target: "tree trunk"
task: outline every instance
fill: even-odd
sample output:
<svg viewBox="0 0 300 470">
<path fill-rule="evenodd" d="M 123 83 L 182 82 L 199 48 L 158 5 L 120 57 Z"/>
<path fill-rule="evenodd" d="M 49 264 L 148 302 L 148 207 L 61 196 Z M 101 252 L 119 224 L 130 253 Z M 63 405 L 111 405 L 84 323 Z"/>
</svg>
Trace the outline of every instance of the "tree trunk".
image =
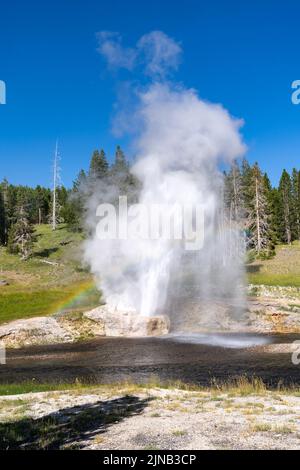
<svg viewBox="0 0 300 470">
<path fill-rule="evenodd" d="M 257 252 L 260 253 L 261 251 L 261 237 L 260 222 L 259 203 L 259 192 L 258 183 L 258 179 L 256 176 L 255 183 L 255 203 L 256 217 L 257 237 Z"/>
<path fill-rule="evenodd" d="M 284 213 L 285 229 L 287 242 L 290 246 L 291 242 L 291 233 L 290 220 L 290 216 L 289 203 L 287 195 L 285 193 L 284 198 Z"/>
</svg>

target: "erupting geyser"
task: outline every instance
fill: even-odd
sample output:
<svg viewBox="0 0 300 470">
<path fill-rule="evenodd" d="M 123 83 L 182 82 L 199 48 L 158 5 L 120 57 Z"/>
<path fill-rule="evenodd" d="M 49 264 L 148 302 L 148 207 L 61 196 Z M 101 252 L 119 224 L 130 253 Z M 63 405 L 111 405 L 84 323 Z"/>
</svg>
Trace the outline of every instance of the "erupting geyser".
<svg viewBox="0 0 300 470">
<path fill-rule="evenodd" d="M 165 206 L 177 204 L 181 207 L 202 207 L 204 215 L 204 240 L 202 249 L 187 250 L 183 240 L 162 238 L 157 239 L 141 237 L 137 239 L 123 238 L 101 240 L 97 237 L 96 228 L 97 223 L 96 208 L 100 202 L 114 200 L 114 188 L 96 186 L 88 203 L 88 223 L 91 235 L 84 248 L 84 256 L 96 278 L 107 302 L 116 309 L 134 311 L 143 316 L 149 316 L 167 313 L 171 319 L 175 311 L 178 316 L 178 305 L 182 299 L 208 302 L 223 299 L 232 304 L 240 304 L 242 300 L 241 236 L 236 228 L 228 226 L 223 212 L 222 175 L 219 169 L 221 163 L 231 163 L 243 154 L 245 149 L 239 133 L 241 121 L 235 119 L 220 105 L 212 104 L 200 99 L 195 91 L 156 78 L 148 87 L 138 94 L 138 102 L 133 121 L 138 124 L 138 134 L 134 140 L 133 146 L 136 157 L 131 171 L 142 184 L 138 196 L 138 202 L 147 208 L 157 204 Z M 170 217 L 166 210 L 161 217 Z"/>
</svg>

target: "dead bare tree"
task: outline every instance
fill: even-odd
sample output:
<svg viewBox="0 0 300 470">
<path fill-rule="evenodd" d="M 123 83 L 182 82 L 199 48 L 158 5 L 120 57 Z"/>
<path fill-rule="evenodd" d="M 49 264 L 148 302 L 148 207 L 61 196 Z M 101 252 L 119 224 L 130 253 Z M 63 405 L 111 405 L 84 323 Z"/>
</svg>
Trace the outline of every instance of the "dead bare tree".
<svg viewBox="0 0 300 470">
<path fill-rule="evenodd" d="M 58 150 L 58 141 L 56 141 L 56 143 L 53 164 L 53 177 L 52 200 L 52 209 L 51 213 L 50 222 L 52 226 L 52 230 L 56 230 L 57 226 L 59 222 L 59 205 L 57 197 L 57 189 L 59 185 L 60 181 L 60 169 L 59 165 L 60 157 Z"/>
<path fill-rule="evenodd" d="M 249 245 L 259 254 L 268 249 L 270 242 L 270 229 L 268 209 L 268 201 L 266 195 L 266 190 L 263 177 L 257 164 L 256 163 L 252 169 L 251 196 L 249 202 L 247 222 L 247 228 L 250 234 L 249 239 Z"/>
</svg>

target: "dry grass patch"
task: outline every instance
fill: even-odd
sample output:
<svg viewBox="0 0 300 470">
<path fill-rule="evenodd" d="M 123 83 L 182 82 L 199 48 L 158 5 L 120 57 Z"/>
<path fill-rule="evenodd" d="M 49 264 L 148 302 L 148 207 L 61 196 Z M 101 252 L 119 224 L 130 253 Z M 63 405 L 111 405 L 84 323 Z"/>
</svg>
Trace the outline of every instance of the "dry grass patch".
<svg viewBox="0 0 300 470">
<path fill-rule="evenodd" d="M 263 412 L 263 410 L 259 409 L 259 410 L 257 409 L 252 408 L 248 409 L 244 409 L 242 412 L 244 416 L 250 416 L 254 415 L 257 416 L 258 414 L 262 414 Z"/>
<path fill-rule="evenodd" d="M 176 412 L 176 411 L 184 413 L 193 412 L 193 410 L 190 410 L 186 407 L 182 406 L 182 404 L 177 402 L 176 403 L 172 402 L 174 403 L 169 403 L 164 406 L 164 410 L 165 409 L 169 411 L 173 411 Z"/>
<path fill-rule="evenodd" d="M 247 402 L 246 401 L 245 406 L 249 407 L 258 408 L 264 409 L 265 407 L 266 406 L 262 403 L 258 402 Z"/>
<path fill-rule="evenodd" d="M 174 430 L 172 433 L 173 435 L 177 437 L 181 437 L 187 434 L 187 431 L 183 430 Z"/>
<path fill-rule="evenodd" d="M 98 435 L 93 439 L 93 443 L 98 444 L 102 444 L 105 440 L 105 439 L 102 435 Z"/>
<path fill-rule="evenodd" d="M 266 423 L 254 423 L 256 424 L 251 424 L 250 429 L 253 432 L 268 432 L 272 431 L 272 426 L 270 424 Z"/>
<path fill-rule="evenodd" d="M 272 428 L 272 431 L 276 433 L 277 434 L 290 434 L 297 431 L 295 425 L 277 425 Z"/>
</svg>

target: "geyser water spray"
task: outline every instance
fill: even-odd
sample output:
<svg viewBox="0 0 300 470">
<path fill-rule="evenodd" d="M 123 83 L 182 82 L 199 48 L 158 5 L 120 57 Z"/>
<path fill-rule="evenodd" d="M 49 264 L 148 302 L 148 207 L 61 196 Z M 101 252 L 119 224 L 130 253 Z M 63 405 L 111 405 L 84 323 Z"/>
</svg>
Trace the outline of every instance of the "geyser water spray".
<svg viewBox="0 0 300 470">
<path fill-rule="evenodd" d="M 242 122 L 233 118 L 222 106 L 201 100 L 195 91 L 162 79 L 161 73 L 159 79 L 155 77 L 147 87 L 138 93 L 133 122 L 138 123 L 138 132 L 132 144 L 136 157 L 131 170 L 140 183 L 137 203 L 150 210 L 152 206 L 173 207 L 175 203 L 180 207 L 203 208 L 203 242 L 198 250 L 188 250 L 183 240 L 175 237 L 133 237 L 128 236 L 100 239 L 96 229 L 99 219 L 96 214 L 99 203 L 114 200 L 115 194 L 113 186 L 109 187 L 96 186 L 89 199 L 87 220 L 90 236 L 84 246 L 84 258 L 88 262 L 107 303 L 120 310 L 133 310 L 144 316 L 166 313 L 171 316 L 178 299 L 183 297 L 210 300 L 222 298 L 231 301 L 241 301 L 241 289 L 242 271 L 241 252 L 242 240 L 238 229 L 227 225 L 223 212 L 222 175 L 219 169 L 221 163 L 230 164 L 246 151 L 239 132 Z M 162 212 L 162 217 L 170 218 L 167 210 Z M 172 228 L 176 231 L 176 220 Z"/>
</svg>

